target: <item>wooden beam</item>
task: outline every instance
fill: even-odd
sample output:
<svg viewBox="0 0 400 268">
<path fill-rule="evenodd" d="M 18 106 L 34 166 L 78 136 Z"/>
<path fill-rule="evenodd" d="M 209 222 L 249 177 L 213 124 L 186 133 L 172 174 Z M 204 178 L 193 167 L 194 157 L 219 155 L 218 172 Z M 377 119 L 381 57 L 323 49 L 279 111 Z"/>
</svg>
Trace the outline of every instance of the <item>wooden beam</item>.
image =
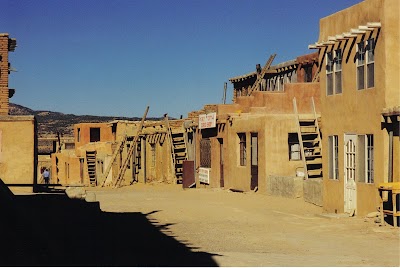
<svg viewBox="0 0 400 268">
<path fill-rule="evenodd" d="M 364 34 L 367 32 L 365 30 L 353 29 L 351 29 L 351 33 L 354 34 Z"/>
<path fill-rule="evenodd" d="M 367 27 L 374 28 L 380 28 L 381 26 L 381 22 L 368 22 L 367 25 Z"/>
</svg>

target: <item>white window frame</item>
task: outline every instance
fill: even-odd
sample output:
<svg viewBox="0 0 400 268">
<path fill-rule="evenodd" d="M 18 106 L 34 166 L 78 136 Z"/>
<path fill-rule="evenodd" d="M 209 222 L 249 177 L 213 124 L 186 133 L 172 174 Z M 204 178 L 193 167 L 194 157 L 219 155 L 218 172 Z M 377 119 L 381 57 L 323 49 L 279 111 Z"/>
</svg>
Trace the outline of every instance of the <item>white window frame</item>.
<svg viewBox="0 0 400 268">
<path fill-rule="evenodd" d="M 356 65 L 357 69 L 356 72 L 357 86 L 357 90 L 362 90 L 372 88 L 374 88 L 375 84 L 375 38 L 370 38 L 366 40 L 363 40 L 357 44 L 356 49 L 357 47 L 357 58 Z M 364 77 L 360 77 L 360 73 L 362 73 Z"/>
<path fill-rule="evenodd" d="M 328 137 L 328 165 L 329 173 L 328 171 L 329 179 L 335 180 L 338 180 L 339 178 L 338 158 L 338 147 L 339 149 L 338 142 L 338 135 L 332 135 Z"/>
<path fill-rule="evenodd" d="M 342 63 L 343 53 L 341 48 L 339 48 L 334 51 L 335 55 L 334 62 L 334 71 L 333 69 L 334 75 L 334 84 L 334 94 L 341 94 L 342 92 Z"/>
<path fill-rule="evenodd" d="M 339 48 L 326 53 L 326 95 L 328 96 L 340 94 L 342 93 L 342 61 L 343 53 L 341 48 Z"/>
<path fill-rule="evenodd" d="M 374 138 L 373 134 L 364 134 L 362 135 L 358 135 L 358 182 L 370 184 L 374 184 Z"/>
</svg>

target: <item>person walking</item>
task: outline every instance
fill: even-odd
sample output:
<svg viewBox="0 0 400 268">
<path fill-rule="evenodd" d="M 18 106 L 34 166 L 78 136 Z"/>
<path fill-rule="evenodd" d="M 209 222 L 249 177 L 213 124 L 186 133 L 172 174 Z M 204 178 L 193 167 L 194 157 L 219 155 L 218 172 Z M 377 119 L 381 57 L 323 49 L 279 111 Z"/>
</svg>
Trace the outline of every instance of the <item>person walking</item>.
<svg viewBox="0 0 400 268">
<path fill-rule="evenodd" d="M 45 185 L 46 184 L 49 184 L 50 176 L 50 174 L 47 168 L 43 171 L 42 175 L 44 180 Z"/>
</svg>

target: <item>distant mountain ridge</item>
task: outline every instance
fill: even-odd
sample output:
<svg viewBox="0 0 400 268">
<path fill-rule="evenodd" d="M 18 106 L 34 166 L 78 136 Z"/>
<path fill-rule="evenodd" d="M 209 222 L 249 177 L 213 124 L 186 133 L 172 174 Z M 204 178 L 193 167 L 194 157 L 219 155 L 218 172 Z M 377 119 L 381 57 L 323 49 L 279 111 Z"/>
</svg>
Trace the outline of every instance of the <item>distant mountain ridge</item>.
<svg viewBox="0 0 400 268">
<path fill-rule="evenodd" d="M 142 119 L 138 117 L 123 117 L 105 116 L 83 115 L 66 114 L 58 112 L 38 110 L 38 111 L 13 103 L 9 103 L 9 111 L 10 115 L 35 115 L 38 125 L 38 136 L 43 137 L 56 136 L 58 131 L 62 136 L 73 136 L 73 125 L 80 123 L 93 123 L 108 122 L 114 120 L 126 120 L 137 121 Z M 145 118 L 151 120 L 160 120 L 163 118 Z"/>
</svg>

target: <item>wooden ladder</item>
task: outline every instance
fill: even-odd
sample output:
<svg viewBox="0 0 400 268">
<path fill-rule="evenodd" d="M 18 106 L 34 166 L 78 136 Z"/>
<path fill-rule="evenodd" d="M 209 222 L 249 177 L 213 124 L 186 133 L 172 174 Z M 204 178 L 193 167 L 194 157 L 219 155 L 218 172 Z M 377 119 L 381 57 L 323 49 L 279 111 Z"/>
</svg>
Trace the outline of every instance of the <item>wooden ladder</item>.
<svg viewBox="0 0 400 268">
<path fill-rule="evenodd" d="M 257 79 L 253 85 L 248 92 L 247 96 L 251 95 L 252 92 L 257 90 L 262 81 L 262 80 L 266 73 L 269 69 L 276 55 L 277 54 L 274 54 L 270 56 L 270 57 L 263 68 L 260 74 L 258 75 Z"/>
<path fill-rule="evenodd" d="M 123 179 L 124 175 L 134 151 L 136 148 L 136 144 L 142 131 L 145 119 L 147 115 L 149 108 L 149 106 L 147 106 L 146 110 L 143 116 L 136 134 L 127 153 L 127 155 L 120 169 L 119 170 L 118 174 L 114 183 L 114 188 L 119 187 Z M 133 161 L 135 162 L 135 158 Z M 135 163 L 132 164 L 135 165 Z"/>
<path fill-rule="evenodd" d="M 297 127 L 298 136 L 301 152 L 301 157 L 303 162 L 305 177 L 305 179 L 316 178 L 322 178 L 322 153 L 320 129 L 319 130 L 318 120 L 315 108 L 314 98 L 312 96 L 312 104 L 313 114 L 312 118 L 300 117 L 298 112 L 296 98 L 293 98 L 293 104 Z"/>
<path fill-rule="evenodd" d="M 176 181 L 174 182 L 179 183 L 183 182 L 182 181 L 183 175 L 183 161 L 187 159 L 187 151 L 185 137 L 183 131 L 181 132 L 172 132 L 172 128 L 171 130 L 169 123 L 168 116 L 167 114 L 165 117 L 165 123 L 167 130 L 167 134 L 171 147 L 171 151 L 172 165 L 171 167 Z"/>
<path fill-rule="evenodd" d="M 108 165 L 103 175 L 103 181 L 101 187 L 103 187 L 111 183 L 112 178 L 109 180 L 107 180 L 107 178 L 113 164 L 114 163 L 117 156 L 123 149 L 124 148 L 127 141 L 127 137 L 126 132 L 123 139 L 123 140 L 118 143 L 117 147 L 114 152 L 112 156 L 111 160 Z"/>
<path fill-rule="evenodd" d="M 89 180 L 89 185 L 93 187 L 97 185 L 96 166 L 96 151 L 86 151 L 86 156 L 87 168 Z"/>
</svg>

